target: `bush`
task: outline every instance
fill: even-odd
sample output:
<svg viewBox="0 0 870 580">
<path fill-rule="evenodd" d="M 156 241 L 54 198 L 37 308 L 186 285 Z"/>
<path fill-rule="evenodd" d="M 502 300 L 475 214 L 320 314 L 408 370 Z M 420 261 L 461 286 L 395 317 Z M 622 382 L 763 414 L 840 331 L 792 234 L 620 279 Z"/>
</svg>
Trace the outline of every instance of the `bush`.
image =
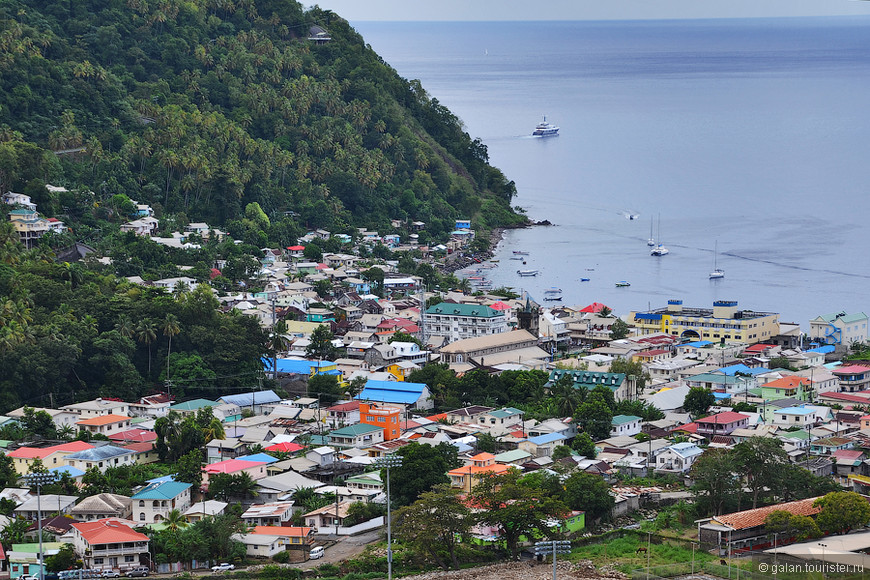
<svg viewBox="0 0 870 580">
<path fill-rule="evenodd" d="M 289 563 L 289 552 L 285 550 L 276 554 L 272 558 L 274 562 L 281 563 Z"/>
</svg>

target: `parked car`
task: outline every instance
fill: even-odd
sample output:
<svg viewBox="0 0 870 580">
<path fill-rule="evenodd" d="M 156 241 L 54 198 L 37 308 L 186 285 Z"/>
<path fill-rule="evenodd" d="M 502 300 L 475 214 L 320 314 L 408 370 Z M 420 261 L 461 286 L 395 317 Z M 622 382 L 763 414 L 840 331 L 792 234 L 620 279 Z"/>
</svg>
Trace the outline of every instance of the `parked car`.
<svg viewBox="0 0 870 580">
<path fill-rule="evenodd" d="M 137 567 L 126 572 L 126 577 L 146 577 L 149 575 L 149 571 L 147 567 Z"/>
<path fill-rule="evenodd" d="M 213 572 L 218 572 L 234 570 L 235 566 L 229 563 L 221 563 L 211 568 Z"/>
<path fill-rule="evenodd" d="M 120 576 L 120 572 L 116 570 L 110 569 L 107 570 L 104 570 L 101 574 L 102 579 L 103 578 L 119 578 Z"/>
<path fill-rule="evenodd" d="M 310 550 L 309 555 L 309 559 L 317 559 L 322 558 L 325 552 L 325 548 L 322 546 L 315 546 Z"/>
</svg>

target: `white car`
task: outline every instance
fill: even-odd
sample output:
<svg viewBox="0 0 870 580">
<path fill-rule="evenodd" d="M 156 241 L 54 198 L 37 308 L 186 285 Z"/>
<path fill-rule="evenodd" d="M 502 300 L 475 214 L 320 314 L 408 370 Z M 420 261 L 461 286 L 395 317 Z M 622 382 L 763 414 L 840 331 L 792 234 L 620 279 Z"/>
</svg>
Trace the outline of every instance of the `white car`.
<svg viewBox="0 0 870 580">
<path fill-rule="evenodd" d="M 234 570 L 235 566 L 229 563 L 221 563 L 211 568 L 212 572 L 218 572 Z"/>
<path fill-rule="evenodd" d="M 324 546 L 314 546 L 310 551 L 309 555 L 309 559 L 318 559 L 323 557 L 325 550 Z"/>
</svg>

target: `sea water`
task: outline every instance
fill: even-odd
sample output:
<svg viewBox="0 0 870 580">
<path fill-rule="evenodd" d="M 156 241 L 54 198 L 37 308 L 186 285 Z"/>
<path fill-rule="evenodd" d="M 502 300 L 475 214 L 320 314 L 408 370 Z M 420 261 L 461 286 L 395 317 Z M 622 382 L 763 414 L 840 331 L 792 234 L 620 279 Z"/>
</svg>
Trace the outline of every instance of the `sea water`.
<svg viewBox="0 0 870 580">
<path fill-rule="evenodd" d="M 714 300 L 738 300 L 740 308 L 781 313 L 781 320 L 802 323 L 824 312 L 870 310 L 866 289 L 870 275 L 868 233 L 870 174 L 870 17 L 667 21 L 488 23 L 355 23 L 355 27 L 384 59 L 406 78 L 421 80 L 425 89 L 462 119 L 468 132 L 486 143 L 491 162 L 517 183 L 516 202 L 535 220 L 550 220 L 555 226 L 508 231 L 497 253 L 498 265 L 485 273 L 496 285 L 525 290 L 540 301 L 546 288 L 562 287 L 566 304 L 604 303 L 620 314 L 664 306 L 668 299 L 682 299 L 687 306 L 710 307 Z M 561 128 L 559 137 L 533 138 L 531 132 L 543 116 Z M 647 243 L 650 232 L 670 250 L 669 256 L 651 257 Z M 725 270 L 725 279 L 710 280 L 716 245 L 718 266 Z M 538 277 L 518 277 L 517 269 L 538 269 Z M 524 262 L 510 259 L 514 250 L 530 252 Z M 615 288 L 618 280 L 629 280 L 631 287 Z"/>
</svg>

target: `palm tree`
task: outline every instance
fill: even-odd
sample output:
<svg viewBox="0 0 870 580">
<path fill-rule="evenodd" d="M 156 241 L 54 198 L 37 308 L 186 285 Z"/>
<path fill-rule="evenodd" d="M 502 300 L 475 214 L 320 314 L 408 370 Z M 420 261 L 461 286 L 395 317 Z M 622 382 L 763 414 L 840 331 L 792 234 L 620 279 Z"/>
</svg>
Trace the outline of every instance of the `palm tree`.
<svg viewBox="0 0 870 580">
<path fill-rule="evenodd" d="M 212 419 L 204 430 L 205 439 L 206 443 L 216 439 L 221 440 L 226 438 L 225 432 L 222 421 L 216 417 L 212 418 Z"/>
<path fill-rule="evenodd" d="M 168 313 L 165 318 L 162 324 L 162 333 L 168 337 L 167 367 L 166 380 L 170 381 L 170 363 L 171 345 L 172 337 L 177 335 L 181 332 L 180 324 L 176 316 L 172 313 Z"/>
<path fill-rule="evenodd" d="M 136 333 L 136 329 L 128 315 L 120 315 L 116 324 L 115 328 L 119 333 L 126 338 L 134 339 Z"/>
<path fill-rule="evenodd" d="M 549 389 L 551 397 L 555 401 L 556 409 L 559 415 L 563 417 L 572 416 L 582 401 L 580 392 L 574 386 L 573 376 L 569 373 L 565 373 L 551 385 Z"/>
<path fill-rule="evenodd" d="M 277 378 L 277 353 L 286 351 L 289 347 L 291 342 L 291 338 L 288 334 L 288 328 L 285 321 L 281 320 L 275 324 L 267 346 L 273 353 L 273 378 Z"/>
<path fill-rule="evenodd" d="M 167 513 L 166 517 L 163 522 L 167 529 L 174 532 L 179 530 L 181 528 L 188 526 L 188 523 L 181 511 L 178 509 L 173 509 Z"/>
<path fill-rule="evenodd" d="M 149 320 L 143 320 L 136 326 L 136 336 L 138 341 L 144 343 L 148 346 L 148 374 L 150 377 L 151 371 L 151 344 L 155 341 L 157 337 L 154 323 Z"/>
<path fill-rule="evenodd" d="M 76 434 L 75 430 L 72 426 L 68 424 L 64 424 L 57 432 L 59 438 L 68 441 L 72 440 Z"/>
</svg>

